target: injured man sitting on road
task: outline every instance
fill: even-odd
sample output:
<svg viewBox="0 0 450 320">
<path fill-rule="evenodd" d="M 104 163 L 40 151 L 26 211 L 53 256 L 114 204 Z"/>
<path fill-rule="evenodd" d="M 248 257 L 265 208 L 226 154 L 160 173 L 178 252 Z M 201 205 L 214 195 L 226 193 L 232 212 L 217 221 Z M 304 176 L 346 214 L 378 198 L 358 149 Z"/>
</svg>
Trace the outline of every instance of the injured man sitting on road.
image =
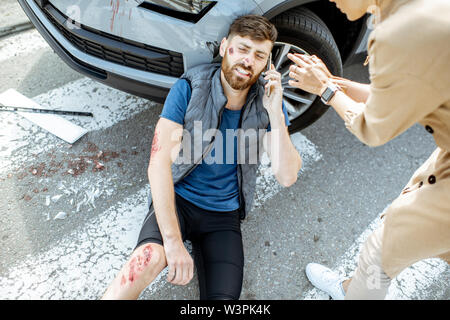
<svg viewBox="0 0 450 320">
<path fill-rule="evenodd" d="M 281 75 L 276 71 L 269 58 L 277 33 L 276 28 L 263 16 L 248 15 L 236 19 L 230 27 L 227 37 L 222 40 L 220 47 L 221 63 L 204 64 L 188 70 L 172 87 L 166 100 L 154 134 L 148 171 L 151 193 L 148 213 L 141 228 L 136 247 L 128 260 L 105 292 L 103 299 L 137 299 L 142 291 L 168 266 L 167 282 L 178 285 L 186 285 L 193 277 L 195 259 L 200 291 L 200 299 L 239 299 L 242 287 L 244 259 L 242 238 L 240 224 L 252 207 L 256 184 L 257 171 L 263 152 L 267 152 L 271 162 L 273 173 L 280 184 L 287 187 L 295 183 L 302 163 L 301 158 L 291 141 L 288 131 L 289 120 L 282 101 Z M 191 240 L 194 256 L 194 261 L 184 244 L 185 240 Z"/>
</svg>

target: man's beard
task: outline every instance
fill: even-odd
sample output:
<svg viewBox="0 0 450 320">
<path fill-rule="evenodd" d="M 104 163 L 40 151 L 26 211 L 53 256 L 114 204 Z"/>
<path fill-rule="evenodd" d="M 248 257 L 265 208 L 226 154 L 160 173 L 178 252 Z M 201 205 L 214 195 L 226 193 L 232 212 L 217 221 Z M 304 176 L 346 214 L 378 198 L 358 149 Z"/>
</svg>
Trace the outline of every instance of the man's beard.
<svg viewBox="0 0 450 320">
<path fill-rule="evenodd" d="M 261 73 L 255 75 L 253 69 L 245 66 L 244 64 L 238 63 L 232 66 L 228 63 L 227 52 L 222 61 L 222 69 L 225 78 L 229 85 L 235 90 L 244 90 L 256 83 Z M 239 67 L 251 74 L 250 78 L 246 79 L 242 77 L 238 77 L 234 72 L 234 70 Z"/>
</svg>

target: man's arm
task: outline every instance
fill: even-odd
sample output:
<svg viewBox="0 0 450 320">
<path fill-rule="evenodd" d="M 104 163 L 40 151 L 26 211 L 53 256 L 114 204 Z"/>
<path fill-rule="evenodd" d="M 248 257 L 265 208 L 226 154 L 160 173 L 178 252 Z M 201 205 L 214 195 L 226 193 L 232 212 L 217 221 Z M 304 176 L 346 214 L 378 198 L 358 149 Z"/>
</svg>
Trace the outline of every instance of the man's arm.
<svg viewBox="0 0 450 320">
<path fill-rule="evenodd" d="M 151 188 L 153 204 L 157 221 L 163 240 L 167 263 L 169 268 L 168 277 L 168 281 L 174 284 L 185 285 L 193 278 L 193 261 L 190 255 L 187 251 L 182 240 L 175 205 L 175 196 L 171 166 L 175 160 L 181 145 L 182 131 L 182 125 L 170 120 L 161 117 L 156 126 L 152 145 L 149 165 L 148 170 L 148 176 Z"/>
<path fill-rule="evenodd" d="M 272 170 L 278 182 L 284 187 L 288 187 L 296 182 L 298 173 L 302 165 L 302 160 L 299 154 L 293 145 L 290 139 L 289 133 L 284 121 L 284 115 L 281 111 L 281 115 L 269 115 L 271 126 L 271 131 L 266 133 L 263 138 L 264 149 L 267 153 L 271 161 Z"/>
<path fill-rule="evenodd" d="M 271 160 L 272 170 L 278 182 L 283 186 L 288 187 L 296 182 L 298 173 L 302 164 L 302 159 L 292 143 L 285 122 L 284 114 L 282 110 L 282 96 L 283 92 L 281 84 L 281 77 L 272 64 L 272 69 L 266 72 L 265 80 L 269 80 L 266 86 L 266 93 L 269 85 L 271 88 L 271 93 L 269 97 L 265 94 L 263 99 L 263 103 L 268 113 L 270 121 L 271 131 L 266 133 L 263 138 L 263 143 L 264 149 L 268 154 Z"/>
</svg>

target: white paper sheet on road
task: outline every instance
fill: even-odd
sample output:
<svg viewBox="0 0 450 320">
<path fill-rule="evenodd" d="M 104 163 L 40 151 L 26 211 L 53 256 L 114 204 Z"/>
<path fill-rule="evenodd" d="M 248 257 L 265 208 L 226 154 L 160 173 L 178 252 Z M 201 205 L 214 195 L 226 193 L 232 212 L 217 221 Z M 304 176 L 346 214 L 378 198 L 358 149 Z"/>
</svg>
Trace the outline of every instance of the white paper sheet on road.
<svg viewBox="0 0 450 320">
<path fill-rule="evenodd" d="M 16 112 L 23 117 L 60 138 L 71 144 L 75 143 L 81 137 L 89 131 L 59 116 L 51 114 L 32 113 L 24 112 Z M 0 103 L 8 106 L 19 107 L 40 108 L 40 105 L 13 89 L 9 89 L 0 95 Z"/>
</svg>

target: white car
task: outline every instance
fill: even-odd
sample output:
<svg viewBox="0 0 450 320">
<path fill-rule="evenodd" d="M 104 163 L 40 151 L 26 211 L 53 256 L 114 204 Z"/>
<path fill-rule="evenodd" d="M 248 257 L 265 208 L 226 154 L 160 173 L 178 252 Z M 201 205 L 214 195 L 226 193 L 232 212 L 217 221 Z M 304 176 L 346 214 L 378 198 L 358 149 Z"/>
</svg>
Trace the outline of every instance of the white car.
<svg viewBox="0 0 450 320">
<path fill-rule="evenodd" d="M 219 60 L 218 49 L 221 39 L 225 36 L 232 21 L 240 15 L 257 14 L 265 16 L 273 22 L 278 29 L 279 35 L 273 50 L 273 62 L 283 77 L 284 98 L 291 124 L 289 129 L 291 133 L 301 130 L 318 119 L 328 108 L 315 96 L 288 85 L 288 69 L 290 62 L 285 55 L 289 52 L 315 54 L 325 62 L 333 74 L 341 76 L 343 66 L 365 55 L 368 32 L 366 17 L 351 23 L 329 0 L 99 0 L 19 0 L 20 4 L 36 28 L 57 54 L 70 66 L 81 73 L 109 86 L 162 103 L 170 88 L 186 70 L 200 64 Z"/>
</svg>

